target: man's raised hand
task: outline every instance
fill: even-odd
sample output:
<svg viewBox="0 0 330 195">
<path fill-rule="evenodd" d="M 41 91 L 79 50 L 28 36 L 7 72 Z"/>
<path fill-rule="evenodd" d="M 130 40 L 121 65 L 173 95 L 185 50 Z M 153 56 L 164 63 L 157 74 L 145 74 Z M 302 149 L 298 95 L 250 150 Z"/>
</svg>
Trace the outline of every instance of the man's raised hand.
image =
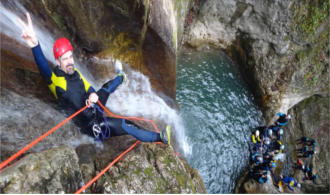
<svg viewBox="0 0 330 195">
<path fill-rule="evenodd" d="M 28 22 L 28 26 L 19 18 L 17 18 L 17 21 L 22 25 L 24 29 L 22 31 L 21 38 L 22 36 L 30 47 L 31 48 L 32 48 L 38 45 L 38 40 L 33 28 L 32 21 L 28 12 L 26 14 Z"/>
</svg>

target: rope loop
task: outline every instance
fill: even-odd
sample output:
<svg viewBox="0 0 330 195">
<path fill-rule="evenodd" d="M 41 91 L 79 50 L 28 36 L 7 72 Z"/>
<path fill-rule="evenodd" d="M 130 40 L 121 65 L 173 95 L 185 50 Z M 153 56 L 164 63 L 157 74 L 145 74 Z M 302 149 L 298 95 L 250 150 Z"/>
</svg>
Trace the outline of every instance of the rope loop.
<svg viewBox="0 0 330 195">
<path fill-rule="evenodd" d="M 94 109 L 95 108 L 103 115 L 105 126 L 106 127 L 105 130 L 104 134 L 99 125 L 95 124 L 93 127 L 93 131 L 94 135 L 99 142 L 103 142 L 106 139 L 110 138 L 110 128 L 107 123 L 107 120 L 105 114 L 104 114 L 102 109 L 101 109 L 96 105 L 94 105 Z M 102 139 L 100 139 L 100 138 L 100 133 L 102 137 Z M 107 135 L 108 133 L 108 137 Z"/>
</svg>

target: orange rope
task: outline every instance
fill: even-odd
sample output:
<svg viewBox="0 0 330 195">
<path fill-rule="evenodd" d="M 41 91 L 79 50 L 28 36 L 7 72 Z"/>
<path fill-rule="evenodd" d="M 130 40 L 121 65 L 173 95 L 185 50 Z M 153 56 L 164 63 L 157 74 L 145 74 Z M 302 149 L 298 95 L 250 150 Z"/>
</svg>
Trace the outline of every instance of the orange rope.
<svg viewBox="0 0 330 195">
<path fill-rule="evenodd" d="M 6 169 L 11 167 L 16 164 L 20 161 L 26 157 L 25 155 L 23 158 L 22 156 L 22 158 L 18 160 L 14 163 L 0 170 L 0 174 L 1 173 Z"/>
<path fill-rule="evenodd" d="M 4 167 L 13 160 L 23 153 L 36 144 L 44 138 L 50 134 L 65 123 L 74 117 L 88 107 L 89 106 L 86 106 L 74 114 L 70 116 L 70 117 L 63 121 L 52 129 L 34 141 L 18 152 L 5 161 L 0 164 L 0 169 L 2 169 Z"/>
<path fill-rule="evenodd" d="M 145 119 L 141 118 L 129 117 L 124 117 L 115 115 L 111 113 L 98 101 L 99 105 L 110 115 L 116 118 L 131 119 L 133 119 L 142 121 L 146 121 L 152 123 L 157 132 L 159 133 L 159 130 L 158 129 L 152 120 Z"/>
<path fill-rule="evenodd" d="M 123 153 L 119 156 L 112 162 L 101 172 L 90 181 L 84 186 L 75 193 L 76 194 L 80 194 L 80 193 L 91 185 L 100 177 L 115 163 L 121 158 L 128 152 L 136 145 L 140 142 L 138 140 L 136 143 L 129 148 Z M 133 119 L 142 121 L 146 121 L 151 122 L 159 134 L 159 131 L 157 127 L 156 126 L 153 121 L 146 119 L 131 117 L 124 117 L 115 115 L 111 113 L 98 101 L 99 105 L 110 115 L 113 117 L 118 118 L 129 119 Z"/>
<path fill-rule="evenodd" d="M 136 145 L 141 141 L 138 141 L 134 144 L 119 156 L 111 163 L 101 172 L 95 177 L 90 181 L 83 187 L 76 192 L 75 193 L 75 194 L 79 194 L 88 187 L 92 184 L 101 176 L 115 163 L 121 158 L 128 152 Z"/>
<path fill-rule="evenodd" d="M 88 107 L 88 105 L 83 108 L 65 120 L 37 139 L 15 154 L 5 161 L 0 164 L 0 170 L 13 160 L 23 153 L 36 144 L 47 136 L 53 132 L 65 123 L 77 115 L 81 112 Z M 79 194 L 93 183 L 102 175 L 115 163 L 121 158 L 135 146 L 141 141 L 138 141 L 134 144 L 123 153 L 119 156 L 111 163 L 101 172 L 83 187 L 76 192 L 75 194 Z M 159 131 L 157 127 L 154 123 L 153 121 L 146 119 L 131 117 L 124 117 L 115 115 L 111 113 L 98 101 L 99 105 L 110 115 L 116 118 L 131 119 L 133 119 L 143 121 L 151 122 L 158 133 L 159 133 Z M 13 165 L 17 163 L 18 161 L 13 164 Z M 11 167 L 12 165 L 8 166 Z M 3 170 L 0 171 L 1 173 Z"/>
</svg>

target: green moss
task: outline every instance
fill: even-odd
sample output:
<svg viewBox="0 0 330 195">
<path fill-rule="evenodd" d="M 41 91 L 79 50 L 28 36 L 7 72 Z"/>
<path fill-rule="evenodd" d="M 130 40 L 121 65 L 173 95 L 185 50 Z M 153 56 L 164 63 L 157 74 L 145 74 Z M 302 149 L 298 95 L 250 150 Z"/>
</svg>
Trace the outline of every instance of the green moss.
<svg viewBox="0 0 330 195">
<path fill-rule="evenodd" d="M 304 51 L 299 51 L 299 53 L 295 56 L 297 56 L 297 60 L 300 61 L 305 57 L 306 57 L 306 52 Z"/>
<path fill-rule="evenodd" d="M 57 12 L 53 12 L 52 15 L 51 15 L 53 19 L 60 29 L 64 31 L 67 37 L 69 37 L 69 32 L 68 34 L 67 29 L 66 22 L 62 19 L 61 14 L 60 16 Z"/>
<path fill-rule="evenodd" d="M 317 0 L 319 1 L 311 0 L 302 0 L 304 1 L 299 1 L 295 2 L 293 6 L 291 8 L 292 11 L 294 16 L 292 26 L 293 30 L 298 30 L 299 33 L 304 39 L 308 37 L 314 42 L 317 37 L 316 35 L 316 31 L 319 26 L 323 23 L 324 23 L 328 20 L 330 3 L 328 0 Z"/>
<path fill-rule="evenodd" d="M 194 185 L 191 180 L 188 180 L 188 182 L 192 188 L 193 194 L 196 194 Z"/>
<path fill-rule="evenodd" d="M 148 177 L 149 178 L 153 176 L 154 176 L 154 175 L 152 171 L 153 169 L 150 165 L 149 168 L 144 169 L 144 172 Z"/>
<path fill-rule="evenodd" d="M 289 41 L 290 40 L 288 35 L 287 37 L 286 35 L 285 40 L 285 41 Z"/>
<path fill-rule="evenodd" d="M 135 172 L 132 173 L 140 176 L 140 173 L 137 169 Z"/>
<path fill-rule="evenodd" d="M 174 171 L 172 172 L 174 176 L 175 176 L 177 181 L 178 181 L 179 185 L 183 187 L 184 188 L 186 188 L 187 180 L 187 178 L 182 175 L 184 174 L 180 173 L 180 174 Z"/>
</svg>

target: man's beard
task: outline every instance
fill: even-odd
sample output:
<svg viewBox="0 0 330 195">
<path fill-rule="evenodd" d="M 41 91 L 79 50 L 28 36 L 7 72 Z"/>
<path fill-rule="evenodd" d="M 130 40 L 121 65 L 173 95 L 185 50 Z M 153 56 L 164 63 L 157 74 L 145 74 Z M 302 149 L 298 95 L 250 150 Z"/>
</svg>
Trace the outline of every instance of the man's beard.
<svg viewBox="0 0 330 195">
<path fill-rule="evenodd" d="M 74 65 L 72 64 L 70 64 L 65 67 L 72 66 L 72 69 L 67 69 L 67 74 L 70 75 L 74 74 Z"/>
</svg>

